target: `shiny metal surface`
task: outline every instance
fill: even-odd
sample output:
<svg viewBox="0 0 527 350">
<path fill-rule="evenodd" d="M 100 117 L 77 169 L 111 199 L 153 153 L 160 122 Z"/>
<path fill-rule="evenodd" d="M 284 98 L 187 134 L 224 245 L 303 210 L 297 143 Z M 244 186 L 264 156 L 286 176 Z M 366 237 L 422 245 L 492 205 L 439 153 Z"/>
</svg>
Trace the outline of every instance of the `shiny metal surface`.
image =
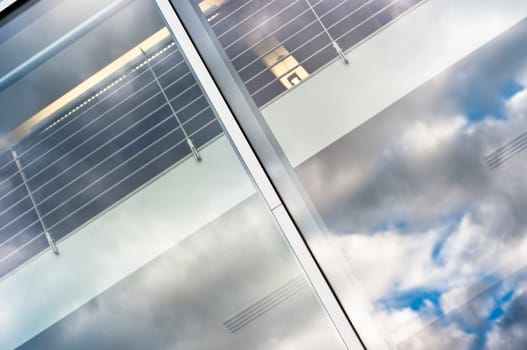
<svg viewBox="0 0 527 350">
<path fill-rule="evenodd" d="M 263 122 L 263 117 L 248 93 L 218 42 L 214 38 L 202 17 L 198 16 L 196 9 L 190 1 L 173 1 L 172 3 L 198 51 L 234 115 L 237 123 L 253 149 L 283 201 L 295 224 L 307 241 L 310 249 L 329 282 L 338 295 L 341 304 L 365 346 L 372 349 L 384 349 L 389 347 L 387 338 L 382 335 L 371 318 L 371 313 L 356 281 L 342 268 L 341 257 L 336 254 L 329 241 L 325 237 L 326 233 L 324 226 L 312 206 L 287 159 L 276 142 L 267 124 Z"/>
</svg>

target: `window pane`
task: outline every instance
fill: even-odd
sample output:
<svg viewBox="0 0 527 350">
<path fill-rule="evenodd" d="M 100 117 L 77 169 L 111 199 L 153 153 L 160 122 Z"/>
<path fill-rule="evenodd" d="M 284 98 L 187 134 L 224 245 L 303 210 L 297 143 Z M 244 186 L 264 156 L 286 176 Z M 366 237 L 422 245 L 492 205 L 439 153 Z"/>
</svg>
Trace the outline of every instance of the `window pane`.
<svg viewBox="0 0 527 350">
<path fill-rule="evenodd" d="M 0 169 L 0 349 L 220 349 L 345 348 L 273 218 L 230 145 L 216 115 L 178 44 L 173 40 L 153 1 L 141 0 L 64 2 L 30 1 L 0 20 L 0 127 L 1 137 Z"/>
<path fill-rule="evenodd" d="M 329 0 L 275 1 L 257 0 L 249 2 L 230 0 L 204 12 L 208 22 L 273 134 L 308 197 L 329 232 L 330 243 L 345 268 L 365 293 L 379 328 L 393 346 L 403 349 L 519 349 L 527 347 L 527 338 L 523 308 L 526 300 L 525 254 L 527 222 L 523 213 L 527 190 L 525 186 L 526 144 L 527 3 L 523 1 L 461 1 L 439 0 L 417 1 L 338 1 Z M 352 317 L 355 305 L 344 305 Z"/>
</svg>

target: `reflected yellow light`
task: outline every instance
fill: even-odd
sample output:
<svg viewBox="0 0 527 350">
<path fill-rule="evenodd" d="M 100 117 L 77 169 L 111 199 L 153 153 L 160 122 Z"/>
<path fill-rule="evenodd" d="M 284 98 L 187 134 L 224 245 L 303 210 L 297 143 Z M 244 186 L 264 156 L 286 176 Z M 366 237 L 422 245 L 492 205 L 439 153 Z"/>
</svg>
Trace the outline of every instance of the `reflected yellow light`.
<svg viewBox="0 0 527 350">
<path fill-rule="evenodd" d="M 28 119 L 11 132 L 9 137 L 11 142 L 15 142 L 26 135 L 30 133 L 35 126 L 56 113 L 69 104 L 73 102 L 95 86 L 99 84 L 124 67 L 134 60 L 143 55 L 141 49 L 145 51 L 155 46 L 170 36 L 168 29 L 164 27 L 124 54 L 103 68 L 50 104 Z"/>
<path fill-rule="evenodd" d="M 256 48 L 255 49 L 256 53 L 260 56 L 264 55 L 261 60 L 280 81 L 288 90 L 298 84 L 309 76 L 309 73 L 301 66 L 297 60 L 285 47 L 281 46 L 278 47 L 269 52 L 270 49 L 279 45 L 279 41 L 275 38 L 270 38 Z"/>
<path fill-rule="evenodd" d="M 218 7 L 226 1 L 224 0 L 204 0 L 199 3 L 199 6 L 201 10 L 204 14 L 206 14 Z"/>
</svg>

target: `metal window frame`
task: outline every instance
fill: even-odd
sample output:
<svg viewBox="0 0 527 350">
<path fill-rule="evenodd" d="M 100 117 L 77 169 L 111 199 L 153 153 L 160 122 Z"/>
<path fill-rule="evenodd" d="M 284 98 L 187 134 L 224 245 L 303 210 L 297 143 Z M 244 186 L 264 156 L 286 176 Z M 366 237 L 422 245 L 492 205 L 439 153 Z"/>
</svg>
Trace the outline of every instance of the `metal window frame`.
<svg viewBox="0 0 527 350">
<path fill-rule="evenodd" d="M 224 98 L 188 34 L 175 7 L 174 9 L 170 0 L 156 0 L 159 9 L 182 52 L 218 116 L 233 146 L 262 196 L 292 249 L 297 259 L 318 296 L 322 305 L 333 323 L 343 342 L 348 349 L 360 349 L 364 347 L 326 279 L 304 240 L 283 204 L 277 192 L 231 111 Z M 184 3 L 180 1 L 176 3 Z"/>
<path fill-rule="evenodd" d="M 219 42 L 210 28 L 204 16 L 200 16 L 198 4 L 191 0 L 155 0 L 159 3 L 170 2 L 178 16 L 213 81 L 222 96 L 222 103 L 227 103 L 230 117 L 234 118 L 233 133 L 227 127 L 227 132 L 235 143 L 233 147 L 238 148 L 236 142 L 239 138 L 248 144 L 266 175 L 265 180 L 271 182 L 273 188 L 279 196 L 287 215 L 286 221 L 291 222 L 300 236 L 305 249 L 311 256 L 317 266 L 317 271 L 306 271 L 307 275 L 322 273 L 324 282 L 332 292 L 331 298 L 336 301 L 345 314 L 348 326 L 354 329 L 362 345 L 368 349 L 391 349 L 396 348 L 386 330 L 380 328 L 379 324 L 374 321 L 370 304 L 359 282 L 346 266 L 345 261 L 339 250 L 329 238 L 327 229 L 270 129 Z M 219 118 L 225 123 L 224 116 L 220 113 Z M 241 160 L 246 161 L 242 153 Z"/>
<path fill-rule="evenodd" d="M 15 4 L 15 2 L 21 3 L 24 1 L 20 0 L 0 0 L 0 15 L 4 15 L 4 13 L 2 13 L 10 7 L 10 6 Z"/>
</svg>

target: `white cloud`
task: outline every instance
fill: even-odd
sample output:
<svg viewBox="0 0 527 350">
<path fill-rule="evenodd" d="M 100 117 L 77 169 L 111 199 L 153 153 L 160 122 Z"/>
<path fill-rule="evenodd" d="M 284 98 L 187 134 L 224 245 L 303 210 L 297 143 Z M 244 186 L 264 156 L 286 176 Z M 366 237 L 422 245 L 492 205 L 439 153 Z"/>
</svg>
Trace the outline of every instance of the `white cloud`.
<svg viewBox="0 0 527 350">
<path fill-rule="evenodd" d="M 527 344 L 527 295 L 524 290 L 527 284 L 524 277 L 518 287 L 512 300 L 504 306 L 505 313 L 493 326 L 487 336 L 487 340 L 486 347 L 491 350 L 506 349 L 518 350 L 525 349 L 525 344 Z"/>
<path fill-rule="evenodd" d="M 362 283 L 367 295 L 373 300 L 383 297 L 391 289 L 397 286 L 403 286 L 409 288 L 421 285 L 428 279 L 430 268 L 433 268 L 433 263 L 430 259 L 434 244 L 438 237 L 438 232 L 432 231 L 422 234 L 414 234 L 402 235 L 392 231 L 375 234 L 355 234 L 347 236 L 341 236 L 337 238 L 337 243 L 349 263 L 353 268 L 353 272 Z"/>
<path fill-rule="evenodd" d="M 527 109 L 527 89 L 523 89 L 525 90 L 520 91 L 513 96 L 507 101 L 506 106 L 510 116 L 514 118 L 518 119 L 522 121 L 524 120 Z"/>
<path fill-rule="evenodd" d="M 406 341 L 399 345 L 399 348 L 416 350 L 420 349 L 433 350 L 454 349 L 459 350 L 470 349 L 473 340 L 473 336 L 469 335 L 455 325 L 450 325 L 443 327 L 433 325 L 420 332 L 417 336 L 413 336 L 407 339 Z"/>
<path fill-rule="evenodd" d="M 431 155 L 446 143 L 452 142 L 452 140 L 462 129 L 466 123 L 466 119 L 461 116 L 450 118 L 439 118 L 428 123 L 417 119 L 401 136 L 400 141 L 401 151 L 408 156 L 415 158 L 422 158 Z"/>
<path fill-rule="evenodd" d="M 394 293 L 418 288 L 439 291 L 441 295 L 438 306 L 443 313 L 455 310 L 489 287 L 484 278 L 502 279 L 526 264 L 527 220 L 524 209 L 527 205 L 527 154 L 520 153 L 492 171 L 484 160 L 486 156 L 527 130 L 527 90 L 519 91 L 506 102 L 500 94 L 504 83 L 513 80 L 524 84 L 527 70 L 525 45 L 517 45 L 525 30 L 520 30 L 506 40 L 495 42 L 490 49 L 484 50 L 416 90 L 299 167 L 298 173 L 320 211 L 327 225 L 335 234 L 335 240 L 371 301 L 387 298 Z M 439 327 L 437 323 L 408 308 L 378 310 L 378 317 L 399 341 L 405 332 L 411 334 L 424 327 L 414 341 L 409 340 L 404 344 L 412 348 L 447 348 L 456 341 L 467 346 L 471 338 L 453 324 Z M 481 299 L 477 309 L 464 310 L 478 319 L 489 313 L 493 305 L 491 301 Z M 489 111 L 485 116 L 468 116 L 475 105 Z"/>
<path fill-rule="evenodd" d="M 19 349 L 54 349 L 63 348 L 80 350 L 101 349 L 239 349 L 329 349 L 342 350 L 343 346 L 338 335 L 310 288 L 306 288 L 247 325 L 234 335 L 230 333 L 222 323 L 301 273 L 289 249 L 258 196 L 253 196 L 219 217 L 134 273 L 114 285 L 24 345 Z"/>
</svg>

